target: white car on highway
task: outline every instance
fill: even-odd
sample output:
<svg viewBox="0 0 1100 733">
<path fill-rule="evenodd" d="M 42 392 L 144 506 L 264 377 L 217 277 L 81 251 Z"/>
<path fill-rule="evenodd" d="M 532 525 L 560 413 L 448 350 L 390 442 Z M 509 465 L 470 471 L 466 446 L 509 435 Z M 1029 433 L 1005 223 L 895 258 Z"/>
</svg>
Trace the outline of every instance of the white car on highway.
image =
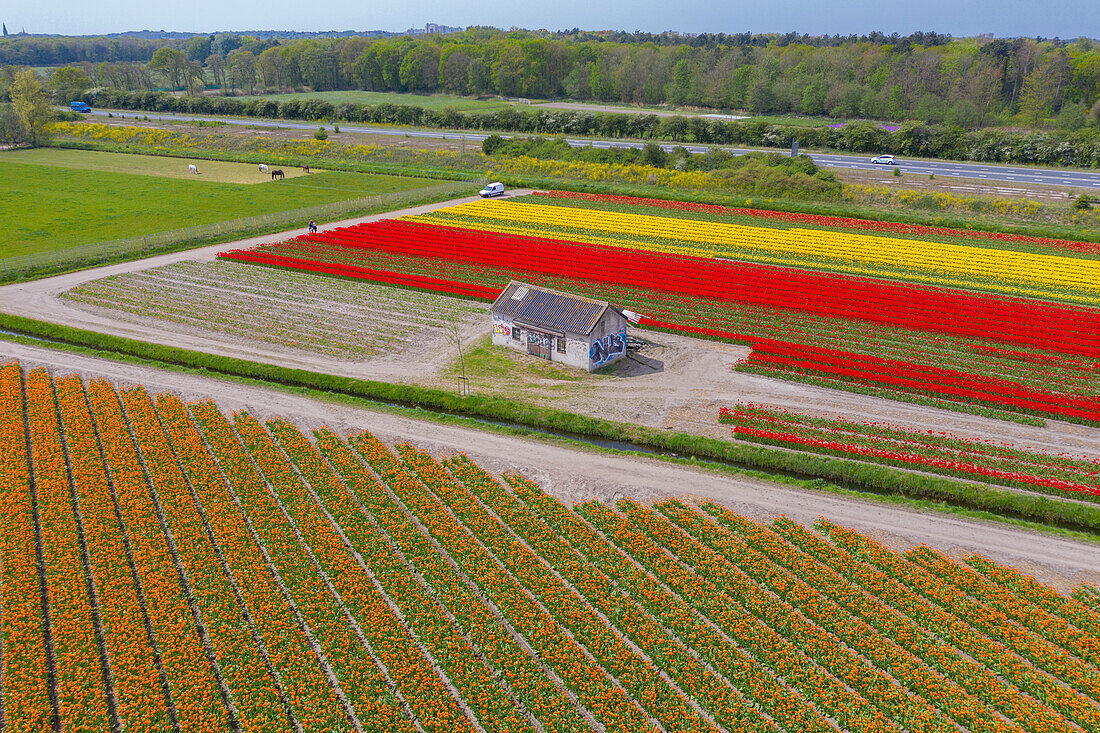
<svg viewBox="0 0 1100 733">
<path fill-rule="evenodd" d="M 880 155 L 872 158 L 870 162 L 874 164 L 879 164 L 894 165 L 896 162 L 895 156 L 890 154 L 885 155 Z"/>
</svg>

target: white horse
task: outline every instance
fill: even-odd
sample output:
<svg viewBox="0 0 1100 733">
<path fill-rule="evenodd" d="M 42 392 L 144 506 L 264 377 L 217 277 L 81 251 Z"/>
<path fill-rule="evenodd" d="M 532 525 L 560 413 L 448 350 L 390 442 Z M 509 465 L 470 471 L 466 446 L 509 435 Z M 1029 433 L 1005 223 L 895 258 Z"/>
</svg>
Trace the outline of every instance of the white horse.
<svg viewBox="0 0 1100 733">
<path fill-rule="evenodd" d="M 267 164 L 261 164 L 263 163 L 259 164 L 259 172 L 266 174 L 269 173 L 269 168 Z"/>
<path fill-rule="evenodd" d="M 193 164 L 189 164 L 188 169 L 189 173 L 198 174 L 198 172 L 197 165 Z"/>
</svg>

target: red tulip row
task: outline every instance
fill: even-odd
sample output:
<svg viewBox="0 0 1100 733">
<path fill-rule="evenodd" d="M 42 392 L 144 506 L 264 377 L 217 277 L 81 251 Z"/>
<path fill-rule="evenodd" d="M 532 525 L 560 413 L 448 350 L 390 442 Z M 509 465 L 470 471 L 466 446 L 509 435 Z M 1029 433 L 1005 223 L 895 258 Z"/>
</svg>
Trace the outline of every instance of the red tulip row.
<svg viewBox="0 0 1100 733">
<path fill-rule="evenodd" d="M 744 208 L 658 199 L 562 191 L 536 191 L 536 196 L 621 205 L 632 205 L 729 216 L 746 216 L 805 225 L 862 230 L 920 236 L 935 235 L 1043 245 L 1087 253 L 1100 253 L 1100 244 L 1095 243 L 994 232 L 955 229 L 903 223 Z"/>
<path fill-rule="evenodd" d="M 740 404 L 732 410 L 723 407 L 719 413 L 719 421 L 733 424 L 736 438 L 906 467 L 914 467 L 967 478 L 976 477 L 993 482 L 1020 486 L 1031 489 L 1081 492 L 1100 496 L 1100 462 L 1016 449 L 1009 446 L 966 440 L 949 434 L 910 430 L 876 423 L 854 423 L 846 420 L 818 418 L 778 409 Z"/>
<path fill-rule="evenodd" d="M 253 250 L 224 252 L 220 256 L 232 259 L 287 256 L 317 262 L 316 267 L 353 264 L 375 252 L 515 269 L 526 272 L 607 283 L 726 302 L 733 302 L 983 339 L 1100 358 L 1094 335 L 1100 328 L 1100 311 L 1033 301 L 838 275 L 828 275 L 789 268 L 741 263 L 531 237 L 486 232 L 387 219 L 303 237 L 285 243 L 264 245 Z"/>
<path fill-rule="evenodd" d="M 1100 421 L 1100 399 L 1073 396 L 1025 386 L 998 378 L 980 376 L 958 371 L 831 349 L 756 338 L 753 342 L 753 352 L 744 363 L 749 368 L 786 373 L 819 375 L 845 382 L 893 388 L 932 396 L 1079 421 L 1093 422 Z"/>
</svg>

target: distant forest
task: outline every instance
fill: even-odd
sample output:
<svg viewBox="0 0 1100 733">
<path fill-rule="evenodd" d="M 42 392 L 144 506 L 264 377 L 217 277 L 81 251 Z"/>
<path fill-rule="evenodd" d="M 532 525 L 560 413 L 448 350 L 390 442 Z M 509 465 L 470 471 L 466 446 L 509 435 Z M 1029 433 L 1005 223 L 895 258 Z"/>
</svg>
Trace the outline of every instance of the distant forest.
<svg viewBox="0 0 1100 733">
<path fill-rule="evenodd" d="M 439 92 L 459 94 L 702 107 L 773 115 L 792 114 L 891 121 L 916 120 L 971 129 L 990 126 L 1054 124 L 1070 131 L 1100 121 L 1100 43 L 1094 40 L 953 38 L 938 33 L 814 37 L 796 34 L 705 34 L 692 37 L 676 34 L 505 31 L 476 27 L 460 33 L 374 38 L 265 39 L 229 34 L 158 41 L 139 38 L 75 38 L 10 36 L 0 39 L 0 66 L 80 66 L 93 86 L 137 91 L 165 87 L 199 93 L 214 85 L 229 94 L 298 89 Z"/>
</svg>

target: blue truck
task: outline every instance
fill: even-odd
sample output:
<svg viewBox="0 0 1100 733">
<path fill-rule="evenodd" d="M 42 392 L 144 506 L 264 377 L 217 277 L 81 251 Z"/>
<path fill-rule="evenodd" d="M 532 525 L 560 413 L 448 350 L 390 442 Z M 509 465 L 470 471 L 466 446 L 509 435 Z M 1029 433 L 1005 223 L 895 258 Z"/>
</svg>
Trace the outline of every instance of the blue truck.
<svg viewBox="0 0 1100 733">
<path fill-rule="evenodd" d="M 87 103 L 80 101 L 73 101 L 70 106 L 72 111 L 84 113 L 89 113 L 92 111 L 90 107 Z"/>
</svg>

